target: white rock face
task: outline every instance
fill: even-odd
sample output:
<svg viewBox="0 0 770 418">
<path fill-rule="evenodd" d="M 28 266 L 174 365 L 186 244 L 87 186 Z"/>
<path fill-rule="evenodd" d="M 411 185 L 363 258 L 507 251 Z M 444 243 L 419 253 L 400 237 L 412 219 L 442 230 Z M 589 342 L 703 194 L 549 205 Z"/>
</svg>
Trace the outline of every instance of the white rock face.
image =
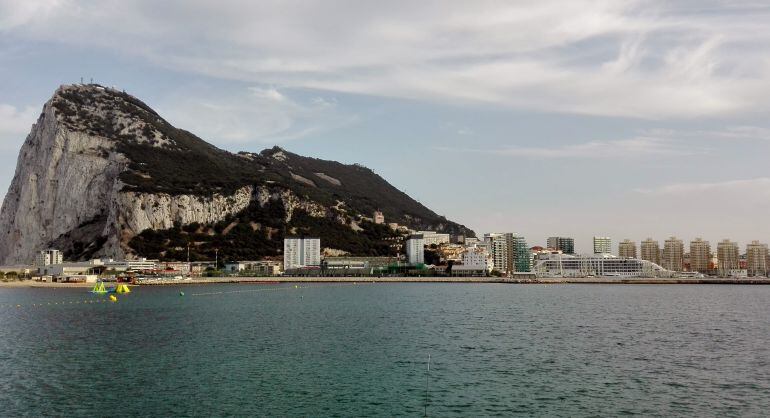
<svg viewBox="0 0 770 418">
<path fill-rule="evenodd" d="M 79 237 L 87 242 L 95 241 L 101 236 L 106 237 L 106 244 L 93 256 L 132 257 L 128 243 L 133 236 L 148 228 L 159 229 L 171 228 L 176 221 L 183 225 L 195 222 L 214 223 L 247 207 L 253 196 L 252 186 L 243 187 L 231 196 L 205 196 L 157 194 L 122 191 L 123 185 L 119 179 L 120 173 L 127 169 L 128 162 L 125 157 L 114 151 L 114 144 L 110 139 L 70 130 L 57 119 L 56 111 L 50 100 L 21 148 L 14 177 L 0 211 L 0 265 L 32 263 L 37 252 L 48 247 L 51 242 L 86 224 L 96 224 L 89 236 Z"/>
<path fill-rule="evenodd" d="M 183 225 L 194 223 L 208 224 L 217 222 L 229 215 L 234 215 L 246 208 L 250 204 L 253 187 L 245 186 L 231 196 L 224 196 L 217 194 L 211 197 L 185 195 L 151 194 L 147 193 L 125 192 L 118 194 L 118 205 L 120 209 L 118 213 L 124 222 L 124 228 L 134 235 L 146 229 L 170 229 L 176 221 Z"/>
<path fill-rule="evenodd" d="M 132 238 L 146 229 L 160 230 L 191 223 L 210 224 L 216 223 L 247 208 L 253 200 L 264 206 L 271 201 L 281 201 L 285 210 L 285 221 L 290 222 L 296 211 L 301 210 L 314 217 L 331 217 L 347 225 L 343 201 L 330 208 L 299 196 L 290 190 L 265 185 L 241 187 L 231 195 L 178 195 L 136 192 L 125 187 L 120 178 L 131 162 L 116 150 L 116 141 L 100 135 L 131 135 L 139 144 L 149 147 L 172 147 L 174 143 L 117 102 L 126 99 L 126 95 L 114 96 L 115 103 L 105 98 L 73 107 L 60 107 L 62 97 L 74 97 L 78 89 L 94 89 L 86 86 L 64 86 L 45 105 L 41 114 L 21 148 L 14 177 L 0 211 L 0 265 L 31 264 L 39 251 L 54 245 L 63 250 L 70 248 L 92 257 L 132 258 L 136 256 L 128 245 Z M 91 124 L 112 122 L 112 131 L 93 129 Z M 338 185 L 340 180 L 315 172 L 320 179 Z M 276 152 L 271 156 L 280 162 L 288 158 L 284 152 Z M 315 185 L 310 179 L 302 178 Z"/>
<path fill-rule="evenodd" d="M 78 132 L 70 132 L 59 125 L 50 102 L 48 102 L 22 147 L 18 159 L 15 175 L 0 212 L 0 264 L 31 263 L 34 259 L 34 254 L 45 247 L 50 241 L 92 219 L 106 215 L 111 197 L 122 187 L 118 179 L 119 173 L 125 169 L 126 160 L 110 150 L 110 144 L 101 139 Z"/>
</svg>

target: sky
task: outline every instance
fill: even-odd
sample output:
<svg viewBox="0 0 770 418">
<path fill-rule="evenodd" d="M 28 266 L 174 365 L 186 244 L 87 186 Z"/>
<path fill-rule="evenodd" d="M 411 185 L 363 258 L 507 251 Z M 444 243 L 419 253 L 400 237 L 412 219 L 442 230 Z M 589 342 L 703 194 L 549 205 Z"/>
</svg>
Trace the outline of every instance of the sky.
<svg viewBox="0 0 770 418">
<path fill-rule="evenodd" d="M 0 0 L 0 190 L 6 191 L 14 173 L 18 151 L 42 107 L 59 85 L 88 81 L 121 88 L 145 101 L 173 124 L 229 151 L 257 151 L 276 145 L 301 155 L 363 164 L 433 210 L 478 232 L 514 232 L 524 235 L 531 245 L 544 245 L 548 235 L 574 236 L 578 251 L 591 251 L 591 236 L 611 236 L 613 240 L 678 237 L 688 241 L 700 236 L 715 244 L 725 237 L 744 245 L 751 240 L 770 241 L 770 167 L 770 3 L 763 1 L 581 1 L 334 1 L 231 1 Z"/>
</svg>

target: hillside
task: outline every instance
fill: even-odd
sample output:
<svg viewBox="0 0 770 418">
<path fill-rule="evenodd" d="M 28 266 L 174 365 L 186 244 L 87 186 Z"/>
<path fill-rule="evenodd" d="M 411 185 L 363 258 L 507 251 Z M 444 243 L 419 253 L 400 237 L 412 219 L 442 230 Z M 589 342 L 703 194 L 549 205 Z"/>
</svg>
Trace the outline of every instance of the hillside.
<svg viewBox="0 0 770 418">
<path fill-rule="evenodd" d="M 96 85 L 75 85 L 60 87 L 46 105 L 21 150 L 14 178 L 0 212 L 0 264 L 31 262 L 36 251 L 47 246 L 62 248 L 69 259 L 84 259 L 96 256 L 128 257 L 139 256 L 166 259 L 186 259 L 188 244 L 192 258 L 211 258 L 216 248 L 226 257 L 241 259 L 280 255 L 284 235 L 320 235 L 323 246 L 358 255 L 391 255 L 394 232 L 385 225 L 375 225 L 366 219 L 378 208 L 388 220 L 415 229 L 429 229 L 472 236 L 473 232 L 442 217 L 420 204 L 365 167 L 300 156 L 276 147 L 257 153 L 243 152 L 235 154 L 220 149 L 186 131 L 174 127 L 143 102 L 126 93 Z"/>
</svg>

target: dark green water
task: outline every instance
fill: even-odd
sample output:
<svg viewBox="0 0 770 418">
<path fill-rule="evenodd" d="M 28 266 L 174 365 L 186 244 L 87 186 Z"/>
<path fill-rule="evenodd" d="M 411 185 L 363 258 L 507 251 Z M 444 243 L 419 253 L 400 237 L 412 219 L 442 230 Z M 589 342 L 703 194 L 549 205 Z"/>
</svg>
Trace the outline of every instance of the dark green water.
<svg viewBox="0 0 770 418">
<path fill-rule="evenodd" d="M 142 415 L 159 416 L 422 416 L 425 410 L 427 356 L 432 356 L 427 405 L 428 416 L 588 416 L 647 415 L 728 416 L 765 416 L 770 409 L 770 286 L 654 286 L 451 284 L 312 284 L 296 289 L 291 285 L 216 285 L 183 287 L 186 296 L 180 298 L 178 288 L 139 288 L 116 303 L 68 303 L 95 299 L 84 290 L 0 289 L 0 416 L 61 416 Z"/>
</svg>

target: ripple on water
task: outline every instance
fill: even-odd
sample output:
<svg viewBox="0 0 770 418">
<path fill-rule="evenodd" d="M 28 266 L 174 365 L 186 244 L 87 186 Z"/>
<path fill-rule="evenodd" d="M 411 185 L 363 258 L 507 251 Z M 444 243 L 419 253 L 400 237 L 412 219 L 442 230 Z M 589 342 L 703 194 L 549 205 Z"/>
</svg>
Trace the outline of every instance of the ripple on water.
<svg viewBox="0 0 770 418">
<path fill-rule="evenodd" d="M 116 304 L 74 303 L 85 298 L 84 292 L 40 289 L 0 289 L 0 406 L 6 415 L 103 415 L 107 410 L 129 415 L 184 416 L 196 415 L 327 416 L 415 416 L 427 410 L 431 416 L 594 415 L 763 415 L 770 407 L 770 383 L 769 287 L 691 286 L 560 286 L 385 284 L 338 286 L 318 284 L 299 289 L 269 284 L 278 291 L 232 293 L 233 286 L 208 286 L 186 292 L 207 294 L 179 299 L 177 289 L 141 288 Z M 428 353 L 431 357 L 431 371 L 426 377 Z"/>
</svg>

